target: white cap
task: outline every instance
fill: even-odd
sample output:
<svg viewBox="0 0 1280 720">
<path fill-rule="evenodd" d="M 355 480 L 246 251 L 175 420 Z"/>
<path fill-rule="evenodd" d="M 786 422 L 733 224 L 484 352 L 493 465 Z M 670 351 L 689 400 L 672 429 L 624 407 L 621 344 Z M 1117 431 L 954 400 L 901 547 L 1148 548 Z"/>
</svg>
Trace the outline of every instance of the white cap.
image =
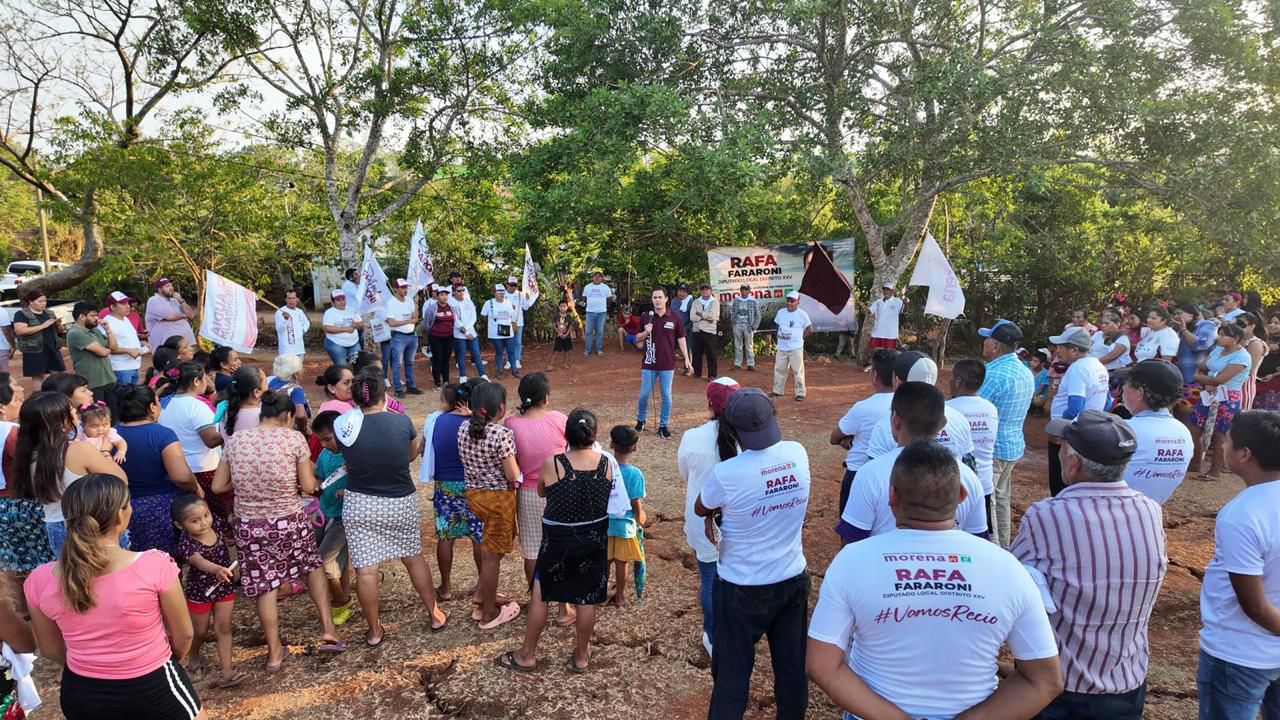
<svg viewBox="0 0 1280 720">
<path fill-rule="evenodd" d="M 506 287 L 505 289 L 505 285 L 501 284 L 496 284 L 494 287 L 495 292 L 504 292 L 505 294 Z"/>
<path fill-rule="evenodd" d="M 514 276 L 509 276 L 506 282 L 509 285 L 519 285 L 518 279 Z"/>
<path fill-rule="evenodd" d="M 332 300 L 341 299 L 345 299 L 346 297 L 345 293 L 340 289 L 335 289 L 331 291 L 330 295 Z"/>
<path fill-rule="evenodd" d="M 116 304 L 129 302 L 132 299 L 127 294 L 120 291 L 112 291 L 107 297 L 110 304 Z"/>
<path fill-rule="evenodd" d="M 397 278 L 394 282 L 394 287 L 399 288 L 409 288 L 409 283 L 403 278 Z"/>
<path fill-rule="evenodd" d="M 791 300 L 800 300 L 800 293 L 794 290 L 786 295 L 786 299 Z"/>
<path fill-rule="evenodd" d="M 892 290 L 895 289 L 895 284 L 892 282 L 887 282 L 882 285 L 882 289 L 888 289 Z"/>
</svg>

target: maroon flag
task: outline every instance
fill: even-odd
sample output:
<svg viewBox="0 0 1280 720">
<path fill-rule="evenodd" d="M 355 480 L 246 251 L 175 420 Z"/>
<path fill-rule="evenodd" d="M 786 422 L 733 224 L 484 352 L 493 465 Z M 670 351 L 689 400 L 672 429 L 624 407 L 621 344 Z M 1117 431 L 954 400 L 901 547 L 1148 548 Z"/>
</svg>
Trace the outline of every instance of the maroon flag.
<svg viewBox="0 0 1280 720">
<path fill-rule="evenodd" d="M 835 267 L 830 256 L 819 242 L 813 243 L 811 259 L 803 275 L 799 291 L 825 306 L 835 315 L 839 315 L 846 307 L 851 297 L 852 292 L 847 280 Z"/>
</svg>

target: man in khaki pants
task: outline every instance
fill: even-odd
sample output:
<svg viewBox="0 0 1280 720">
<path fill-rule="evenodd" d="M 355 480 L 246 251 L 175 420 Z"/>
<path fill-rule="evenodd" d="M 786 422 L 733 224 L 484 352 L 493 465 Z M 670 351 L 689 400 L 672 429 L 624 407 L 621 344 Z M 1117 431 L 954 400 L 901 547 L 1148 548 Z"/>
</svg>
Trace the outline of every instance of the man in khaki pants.
<svg viewBox="0 0 1280 720">
<path fill-rule="evenodd" d="M 793 291 L 786 296 L 786 307 L 775 314 L 775 321 L 777 328 L 777 349 L 775 357 L 774 378 L 772 397 L 781 397 L 784 393 L 785 385 L 789 371 L 793 371 L 795 376 L 795 401 L 803 401 L 806 394 L 804 366 L 804 339 L 812 333 L 812 323 L 807 313 L 799 308 L 800 293 Z"/>
</svg>

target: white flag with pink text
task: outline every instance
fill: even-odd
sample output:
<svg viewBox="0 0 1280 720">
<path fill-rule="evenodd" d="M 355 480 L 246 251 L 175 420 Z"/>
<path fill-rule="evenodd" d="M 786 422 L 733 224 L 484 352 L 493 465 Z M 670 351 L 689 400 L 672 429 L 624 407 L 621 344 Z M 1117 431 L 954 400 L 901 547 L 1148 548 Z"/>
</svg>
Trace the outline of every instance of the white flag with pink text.
<svg viewBox="0 0 1280 720">
<path fill-rule="evenodd" d="M 200 330 L 201 336 L 217 345 L 228 346 L 240 353 L 252 353 L 256 343 L 258 331 L 257 302 L 258 298 L 256 293 L 216 273 L 206 270 L 205 279 L 204 312 Z"/>
<path fill-rule="evenodd" d="M 417 221 L 410 245 L 406 278 L 410 286 L 410 296 L 423 289 L 430 287 L 434 282 L 434 261 L 427 247 L 425 232 L 421 220 Z"/>
</svg>

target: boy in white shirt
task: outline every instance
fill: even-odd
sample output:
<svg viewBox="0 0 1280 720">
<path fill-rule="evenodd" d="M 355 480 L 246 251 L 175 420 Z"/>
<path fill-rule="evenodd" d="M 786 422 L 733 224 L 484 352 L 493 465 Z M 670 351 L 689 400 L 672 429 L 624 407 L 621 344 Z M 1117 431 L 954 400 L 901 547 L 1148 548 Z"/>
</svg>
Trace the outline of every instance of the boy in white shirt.
<svg viewBox="0 0 1280 720">
<path fill-rule="evenodd" d="M 995 405 L 978 394 L 986 378 L 986 366 L 982 361 L 967 358 L 957 361 L 953 367 L 950 385 L 951 399 L 947 402 L 948 408 L 959 411 L 967 419 L 974 450 L 975 472 L 984 489 L 989 531 L 993 529 L 992 520 L 994 509 L 992 504 L 994 456 L 995 441 L 998 429 L 998 411 Z"/>
<path fill-rule="evenodd" d="M 870 372 L 874 394 L 852 405 L 846 413 L 838 422 L 830 437 L 830 444 L 843 446 L 847 452 L 844 464 L 845 472 L 841 483 L 838 508 L 842 511 L 847 501 L 849 492 L 858 470 L 868 459 L 867 449 L 872 433 L 878 422 L 889 417 L 894 387 L 894 363 L 898 356 L 898 351 L 883 348 L 873 351 Z"/>
<path fill-rule="evenodd" d="M 1218 512 L 1215 527 L 1215 552 L 1205 571 L 1200 600 L 1202 623 L 1197 681 L 1200 720 L 1254 720 L 1260 712 L 1265 719 L 1280 717 L 1280 511 L 1280 412 L 1250 411 L 1235 416 L 1225 441 L 1224 458 L 1227 470 L 1239 476 L 1247 486 Z"/>
<path fill-rule="evenodd" d="M 900 316 L 906 300 L 904 295 L 900 297 L 895 297 L 895 286 L 892 282 L 884 284 L 882 288 L 882 297 L 875 300 L 871 305 L 869 311 L 874 320 L 869 346 L 872 349 L 884 348 L 896 349 L 900 330 L 899 325 Z"/>
</svg>

